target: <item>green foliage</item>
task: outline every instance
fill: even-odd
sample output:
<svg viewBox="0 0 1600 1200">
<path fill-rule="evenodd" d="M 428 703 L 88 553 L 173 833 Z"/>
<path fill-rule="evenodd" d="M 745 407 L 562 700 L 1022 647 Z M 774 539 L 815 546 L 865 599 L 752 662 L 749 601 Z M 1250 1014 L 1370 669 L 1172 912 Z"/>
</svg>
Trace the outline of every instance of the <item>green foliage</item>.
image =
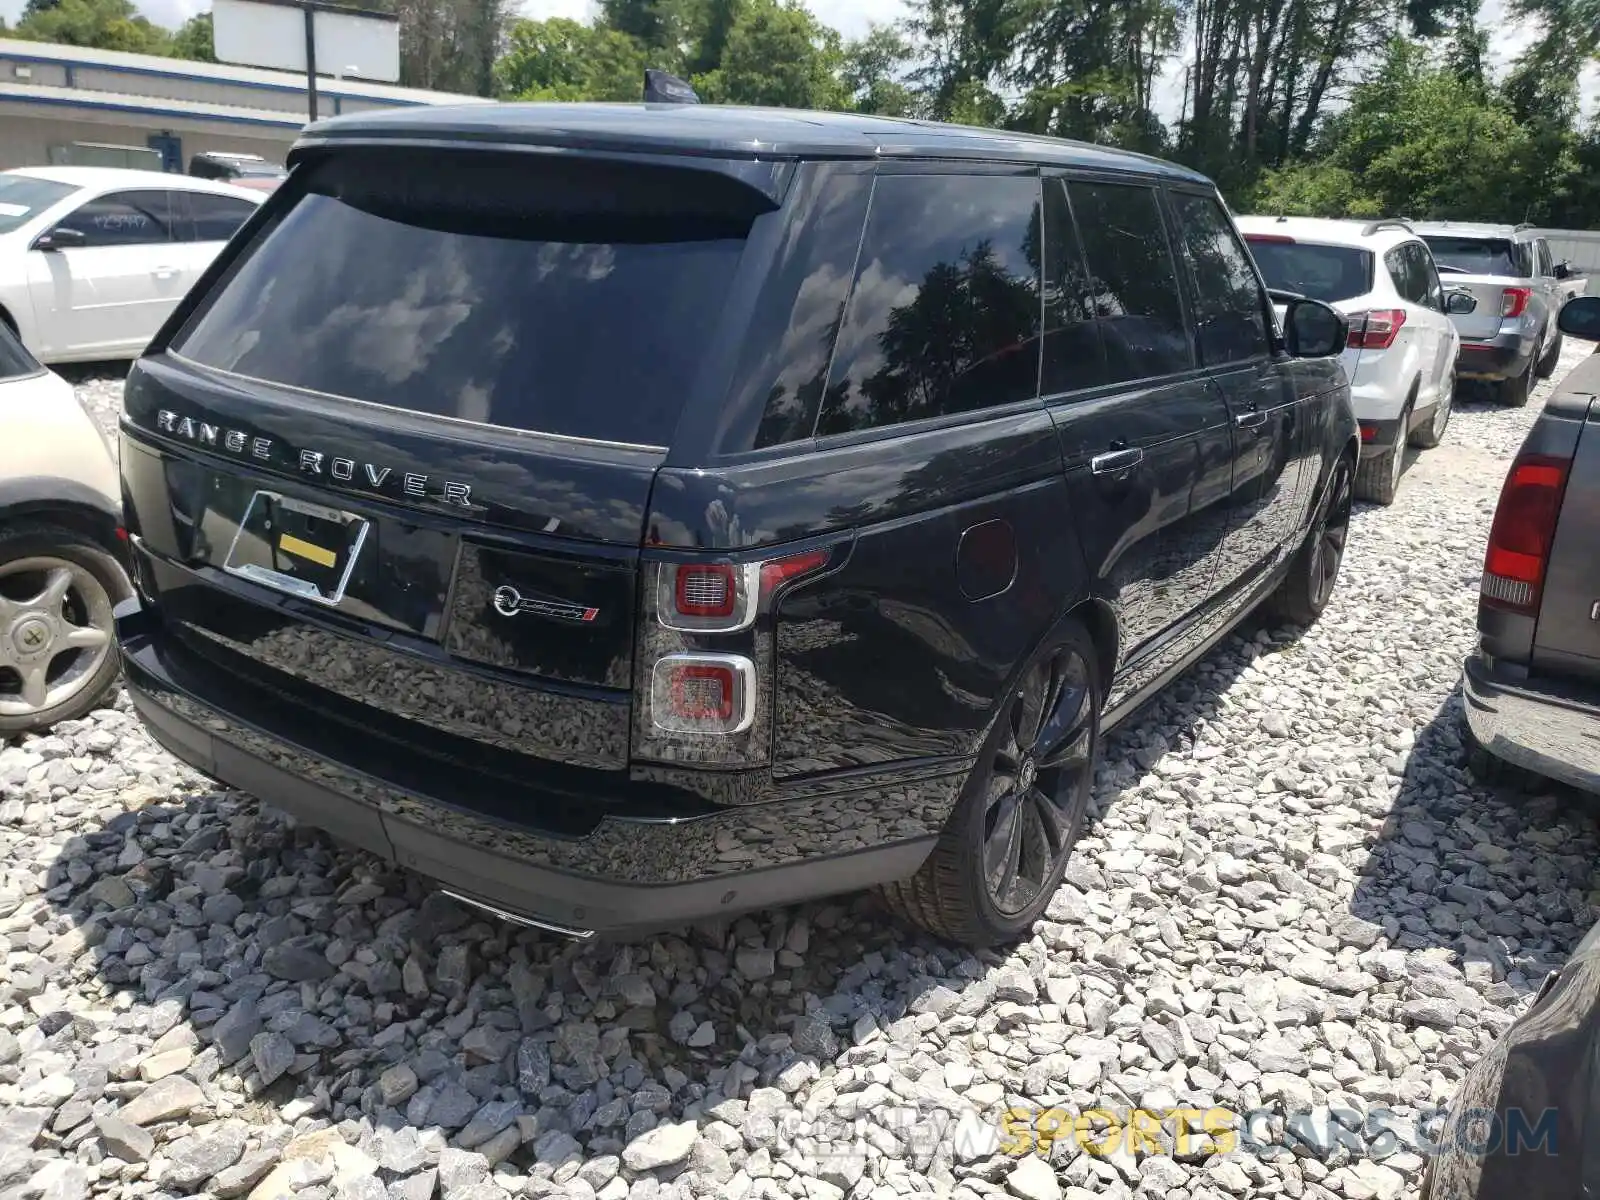
<svg viewBox="0 0 1600 1200">
<path fill-rule="evenodd" d="M 37 6 L 25 14 L 12 33 L 15 38 L 102 49 L 164 55 L 170 53 L 172 36 L 140 15 L 130 0 L 60 0 L 49 7 Z"/>
<path fill-rule="evenodd" d="M 212 14 L 202 13 L 191 18 L 173 35 L 171 51 L 174 57 L 207 62 L 217 62 L 214 47 Z"/>
<path fill-rule="evenodd" d="M 579 100 L 623 101 L 640 99 L 647 62 L 645 51 L 634 38 L 610 28 L 586 25 L 560 17 L 543 21 L 517 20 L 509 27 L 506 48 L 495 66 L 496 94 L 509 99 L 574 101 Z"/>
<path fill-rule="evenodd" d="M 821 24 L 803 5 L 792 0 L 752 0 L 728 33 L 725 49 L 716 68 L 693 78 L 696 89 L 707 102 L 823 109 L 845 108 L 849 97 L 840 73 L 845 58 L 837 32 Z"/>
</svg>

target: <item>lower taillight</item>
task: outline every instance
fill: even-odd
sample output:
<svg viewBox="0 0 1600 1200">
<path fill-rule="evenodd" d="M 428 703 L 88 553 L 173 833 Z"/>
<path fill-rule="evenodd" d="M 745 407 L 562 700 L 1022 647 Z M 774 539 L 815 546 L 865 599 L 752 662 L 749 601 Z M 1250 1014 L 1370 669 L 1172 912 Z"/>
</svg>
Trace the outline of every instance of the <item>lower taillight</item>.
<svg viewBox="0 0 1600 1200">
<path fill-rule="evenodd" d="M 1567 459 L 1532 454 L 1519 457 L 1513 464 L 1503 485 L 1491 529 L 1481 585 L 1482 602 L 1497 608 L 1529 615 L 1537 611 L 1544 573 L 1554 536 L 1570 463 Z"/>
<path fill-rule="evenodd" d="M 1359 425 L 1360 437 L 1363 443 L 1370 442 L 1376 439 L 1377 429 L 1376 425 L 1363 423 Z"/>
<path fill-rule="evenodd" d="M 1524 287 L 1505 287 L 1502 292 L 1502 316 L 1506 318 L 1513 318 L 1521 316 L 1526 310 L 1531 297 L 1531 289 Z"/>
<path fill-rule="evenodd" d="M 1375 310 L 1351 315 L 1347 343 L 1348 348 L 1384 350 L 1390 347 L 1406 322 L 1406 312 L 1401 309 Z"/>
<path fill-rule="evenodd" d="M 700 653 L 669 654 L 658 660 L 653 668 L 650 704 L 652 720 L 658 728 L 674 733 L 733 734 L 747 730 L 754 720 L 755 666 L 750 658 L 740 655 L 720 655 Z"/>
</svg>

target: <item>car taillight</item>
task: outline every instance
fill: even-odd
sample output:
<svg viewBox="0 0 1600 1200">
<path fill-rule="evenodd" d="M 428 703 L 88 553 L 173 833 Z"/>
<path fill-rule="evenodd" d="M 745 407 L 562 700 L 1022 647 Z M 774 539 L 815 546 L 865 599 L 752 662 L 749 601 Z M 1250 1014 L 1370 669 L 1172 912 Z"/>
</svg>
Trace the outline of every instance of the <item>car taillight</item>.
<svg viewBox="0 0 1600 1200">
<path fill-rule="evenodd" d="M 1570 462 L 1562 458 L 1530 454 L 1517 458 L 1505 479 L 1493 520 L 1481 584 L 1482 602 L 1496 608 L 1529 615 L 1537 611 L 1544 573 L 1554 535 Z"/>
<path fill-rule="evenodd" d="M 1508 287 L 1503 289 L 1501 306 L 1503 317 L 1512 318 L 1521 316 L 1527 308 L 1531 295 L 1531 289 L 1523 287 Z"/>
<path fill-rule="evenodd" d="M 1384 350 L 1390 347 L 1406 321 L 1406 312 L 1400 309 L 1390 309 L 1351 314 L 1347 344 L 1348 348 Z"/>
<path fill-rule="evenodd" d="M 1376 439 L 1377 427 L 1369 423 L 1363 423 L 1359 425 L 1360 438 L 1364 442 L 1370 442 Z"/>
<path fill-rule="evenodd" d="M 674 733 L 708 733 L 725 735 L 742 732 L 753 723 L 756 693 L 754 663 L 746 656 L 697 653 L 681 653 L 664 656 L 654 664 L 650 701 L 653 721 L 658 728 Z"/>
<path fill-rule="evenodd" d="M 830 565 L 834 553 L 828 549 L 813 549 L 758 561 L 646 561 L 636 641 L 636 686 L 644 701 L 636 707 L 632 756 L 657 762 L 688 761 L 744 767 L 759 765 L 770 754 L 770 725 L 775 654 L 771 627 L 758 623 L 793 583 Z"/>
</svg>

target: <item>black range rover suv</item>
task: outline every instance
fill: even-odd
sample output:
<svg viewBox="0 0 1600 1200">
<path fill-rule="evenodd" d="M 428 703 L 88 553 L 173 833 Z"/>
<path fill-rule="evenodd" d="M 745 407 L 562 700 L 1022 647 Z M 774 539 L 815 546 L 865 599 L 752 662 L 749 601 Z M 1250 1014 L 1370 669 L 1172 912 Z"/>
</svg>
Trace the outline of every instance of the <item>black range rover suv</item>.
<svg viewBox="0 0 1600 1200">
<path fill-rule="evenodd" d="M 499 105 L 362 114 L 311 126 L 291 153 L 291 173 L 174 313 L 127 380 L 121 461 L 138 592 L 118 613 L 133 702 L 156 737 L 185 761 L 491 910 L 575 935 L 636 930 L 880 884 L 892 908 L 940 935 L 983 944 L 1022 934 L 1047 904 L 1083 820 L 1100 736 L 1270 595 L 1290 620 L 1311 621 L 1328 600 L 1344 543 L 1358 438 L 1337 354 L 1346 326 L 1327 306 L 1290 297 L 1282 324 L 1212 184 L 1162 162 L 1070 143 L 904 120 L 674 105 Z"/>
</svg>

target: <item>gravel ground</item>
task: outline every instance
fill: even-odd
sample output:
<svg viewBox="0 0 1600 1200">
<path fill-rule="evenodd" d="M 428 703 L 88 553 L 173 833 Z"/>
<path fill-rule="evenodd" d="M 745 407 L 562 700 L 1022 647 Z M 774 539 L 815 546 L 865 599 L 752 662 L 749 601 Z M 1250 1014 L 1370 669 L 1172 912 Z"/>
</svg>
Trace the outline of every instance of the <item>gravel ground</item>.
<svg viewBox="0 0 1600 1200">
<path fill-rule="evenodd" d="M 628 945 L 575 946 L 482 920 L 371 858 L 348 853 L 180 767 L 143 734 L 124 703 L 0 752 L 0 1195 L 66 1200 L 92 1195 L 494 1200 L 513 1194 L 590 1198 L 934 1196 L 1387 1197 L 1413 1193 L 1424 1163 L 1413 1124 L 1442 1101 L 1584 931 L 1600 848 L 1595 821 L 1572 798 L 1484 790 L 1464 770 L 1456 681 L 1472 639 L 1481 548 L 1506 463 L 1538 409 L 1463 404 L 1442 447 L 1415 459 L 1393 508 L 1358 510 L 1340 587 L 1320 625 L 1298 640 L 1252 629 L 1232 638 L 1108 745 L 1094 825 L 1037 935 L 1008 955 L 971 955 L 895 929 L 862 897 L 767 913 Z M 1096 1123 L 1179 1106 L 1277 1113 L 1250 1126 L 1258 1141 L 1282 1143 L 1285 1111 L 1322 1123 L 1292 1151 L 1212 1153 L 1201 1137 L 1153 1146 L 1094 1134 L 1105 1155 L 1061 1137 L 1045 1158 L 1008 1156 L 992 1132 L 1006 1109 L 1106 1110 Z M 79 394 L 109 422 L 119 400 L 116 376 L 78 372 Z"/>
</svg>

